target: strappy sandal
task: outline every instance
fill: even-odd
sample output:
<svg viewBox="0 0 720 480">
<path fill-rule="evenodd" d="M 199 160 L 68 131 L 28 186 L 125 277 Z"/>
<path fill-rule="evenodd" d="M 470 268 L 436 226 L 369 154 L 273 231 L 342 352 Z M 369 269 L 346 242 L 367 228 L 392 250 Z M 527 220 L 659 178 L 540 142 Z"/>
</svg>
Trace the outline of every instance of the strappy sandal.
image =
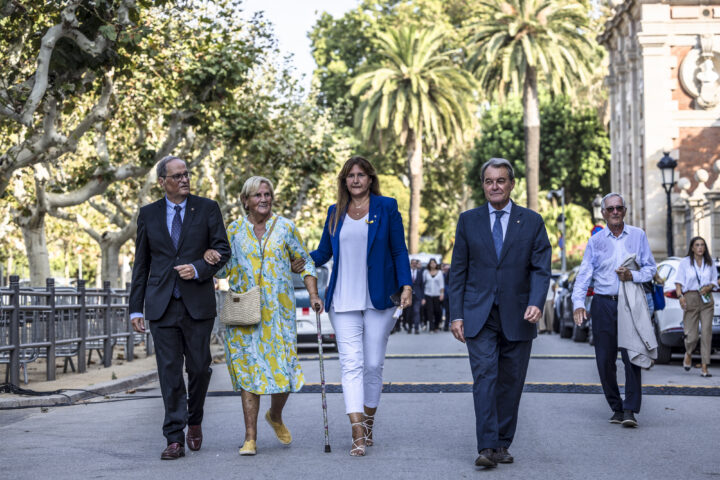
<svg viewBox="0 0 720 480">
<path fill-rule="evenodd" d="M 374 444 L 372 436 L 374 424 L 374 415 L 370 415 L 364 414 L 364 421 L 362 422 L 366 432 L 366 446 L 373 446 Z"/>
<path fill-rule="evenodd" d="M 352 447 L 349 452 L 350 456 L 365 456 L 366 448 L 366 444 L 360 445 L 356 442 L 362 441 L 360 440 L 366 441 L 366 436 L 362 436 L 356 439 L 353 439 L 352 443 Z M 351 423 L 351 428 L 355 426 L 361 426 L 365 428 L 364 422 L 357 422 L 355 423 Z M 367 435 L 367 430 L 365 430 L 365 431 Z"/>
<path fill-rule="evenodd" d="M 709 377 L 713 377 L 711 376 L 713 375 L 708 372 L 701 372 L 701 377 L 707 378 Z"/>
</svg>

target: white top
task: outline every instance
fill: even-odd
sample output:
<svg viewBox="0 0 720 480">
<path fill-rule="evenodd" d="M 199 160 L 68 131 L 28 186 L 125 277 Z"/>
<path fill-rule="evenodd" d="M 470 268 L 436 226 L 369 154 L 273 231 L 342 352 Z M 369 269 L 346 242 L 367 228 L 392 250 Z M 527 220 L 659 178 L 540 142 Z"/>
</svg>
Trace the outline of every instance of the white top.
<svg viewBox="0 0 720 480">
<path fill-rule="evenodd" d="M 367 267 L 367 253 L 368 231 L 367 214 L 356 221 L 346 214 L 339 234 L 339 256 L 337 266 L 338 270 L 337 281 L 333 296 L 332 304 L 335 312 L 343 312 L 365 310 L 373 307 L 369 294 Z"/>
<path fill-rule="evenodd" d="M 441 294 L 444 289 L 444 276 L 441 271 L 437 271 L 434 277 L 430 274 L 427 269 L 423 271 L 424 283 L 424 294 L 427 296 L 437 297 Z"/>
<path fill-rule="evenodd" d="M 682 288 L 682 292 L 693 291 L 699 290 L 703 286 L 710 284 L 717 286 L 717 271 L 714 262 L 708 265 L 703 262 L 702 267 L 698 267 L 694 260 L 691 265 L 691 257 L 685 257 L 680 261 L 675 279 L 675 283 L 680 284 Z M 698 277 L 700 281 L 698 284 Z"/>
</svg>

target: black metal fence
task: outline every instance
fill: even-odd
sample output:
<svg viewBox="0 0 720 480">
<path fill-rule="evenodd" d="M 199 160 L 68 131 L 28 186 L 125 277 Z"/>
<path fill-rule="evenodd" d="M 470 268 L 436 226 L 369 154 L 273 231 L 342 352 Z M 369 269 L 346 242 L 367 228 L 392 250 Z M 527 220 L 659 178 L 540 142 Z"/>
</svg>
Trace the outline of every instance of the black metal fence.
<svg viewBox="0 0 720 480">
<path fill-rule="evenodd" d="M 74 370 L 72 359 L 76 357 L 78 373 L 85 373 L 91 353 L 96 350 L 105 367 L 112 365 L 113 349 L 116 345 L 125 349 L 125 361 L 133 361 L 136 346 L 145 341 L 147 354 L 152 354 L 152 344 L 149 334 L 134 333 L 129 317 L 128 306 L 129 289 L 119 290 L 111 289 L 108 281 L 102 289 L 86 289 L 84 280 L 79 280 L 76 288 L 55 286 L 53 279 L 48 279 L 45 289 L 19 286 L 19 276 L 11 276 L 9 288 L 0 288 L 0 364 L 6 364 L 6 380 L 18 386 L 22 368 L 27 384 L 27 364 L 41 358 L 46 358 L 46 380 L 56 380 L 56 359 L 65 357 L 66 367 L 69 361 Z"/>
</svg>

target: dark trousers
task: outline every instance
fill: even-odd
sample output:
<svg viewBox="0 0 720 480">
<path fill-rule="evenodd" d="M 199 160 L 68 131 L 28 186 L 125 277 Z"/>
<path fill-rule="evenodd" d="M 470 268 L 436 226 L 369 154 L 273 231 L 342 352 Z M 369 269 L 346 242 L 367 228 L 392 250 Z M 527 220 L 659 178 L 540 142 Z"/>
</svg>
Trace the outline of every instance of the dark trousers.
<svg viewBox="0 0 720 480">
<path fill-rule="evenodd" d="M 618 349 L 617 316 L 617 301 L 607 297 L 596 295 L 593 299 L 591 307 L 592 328 L 595 342 L 594 346 L 598 370 L 603 390 L 608 403 L 613 411 L 631 410 L 636 413 L 640 412 L 642 392 L 641 368 L 631 363 L 626 349 L 620 349 L 625 371 L 625 400 L 622 402 L 617 380 L 617 368 L 616 364 Z"/>
<path fill-rule="evenodd" d="M 149 324 L 155 347 L 159 381 L 165 409 L 163 432 L 168 444 L 175 442 L 184 444 L 184 429 L 186 425 L 200 425 L 202 421 L 204 403 L 212 372 L 211 366 L 210 340 L 214 319 L 198 320 L 192 319 L 181 299 L 171 299 L 167 309 L 159 320 L 150 321 Z M 184 363 L 188 376 L 188 384 L 187 395 L 182 369 Z"/>
<path fill-rule="evenodd" d="M 434 331 L 438 329 L 440 324 L 442 320 L 442 303 L 439 296 L 426 296 L 424 297 L 426 302 L 424 306 L 426 320 L 429 322 L 429 330 Z"/>
<path fill-rule="evenodd" d="M 476 420 L 477 447 L 479 452 L 485 448 L 509 447 L 513 440 L 516 429 L 519 405 L 531 352 L 532 341 L 510 341 L 503 335 L 498 307 L 493 305 L 488 319 L 481 331 L 474 337 L 466 339 L 474 382 L 473 392 Z"/>
<path fill-rule="evenodd" d="M 406 331 L 410 332 L 414 328 L 417 332 L 419 328 L 421 317 L 421 299 L 414 295 L 412 300 L 412 304 L 410 307 L 405 309 L 403 314 L 405 321 L 405 325 Z"/>
</svg>

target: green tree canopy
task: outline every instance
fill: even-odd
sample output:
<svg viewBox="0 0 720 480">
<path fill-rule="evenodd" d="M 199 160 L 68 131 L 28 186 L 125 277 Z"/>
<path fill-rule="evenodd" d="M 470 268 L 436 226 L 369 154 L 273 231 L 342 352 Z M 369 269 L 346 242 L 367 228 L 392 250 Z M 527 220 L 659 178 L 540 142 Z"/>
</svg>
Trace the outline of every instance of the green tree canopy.
<svg viewBox="0 0 720 480">
<path fill-rule="evenodd" d="M 565 188 L 567 202 L 576 203 L 591 212 L 593 199 L 596 194 L 609 190 L 610 143 L 609 137 L 592 107 L 574 108 L 567 97 L 551 99 L 549 95 L 543 95 L 540 105 L 540 117 L 543 134 L 540 146 L 540 186 L 542 190 Z M 523 162 L 525 145 L 522 139 L 522 108 L 519 98 L 515 97 L 503 105 L 495 105 L 485 112 L 480 121 L 481 136 L 475 142 L 468 181 L 477 202 L 484 201 L 482 186 L 480 180 L 480 166 L 491 157 L 504 157 L 514 165 L 517 178 L 525 178 L 525 166 Z"/>
</svg>

